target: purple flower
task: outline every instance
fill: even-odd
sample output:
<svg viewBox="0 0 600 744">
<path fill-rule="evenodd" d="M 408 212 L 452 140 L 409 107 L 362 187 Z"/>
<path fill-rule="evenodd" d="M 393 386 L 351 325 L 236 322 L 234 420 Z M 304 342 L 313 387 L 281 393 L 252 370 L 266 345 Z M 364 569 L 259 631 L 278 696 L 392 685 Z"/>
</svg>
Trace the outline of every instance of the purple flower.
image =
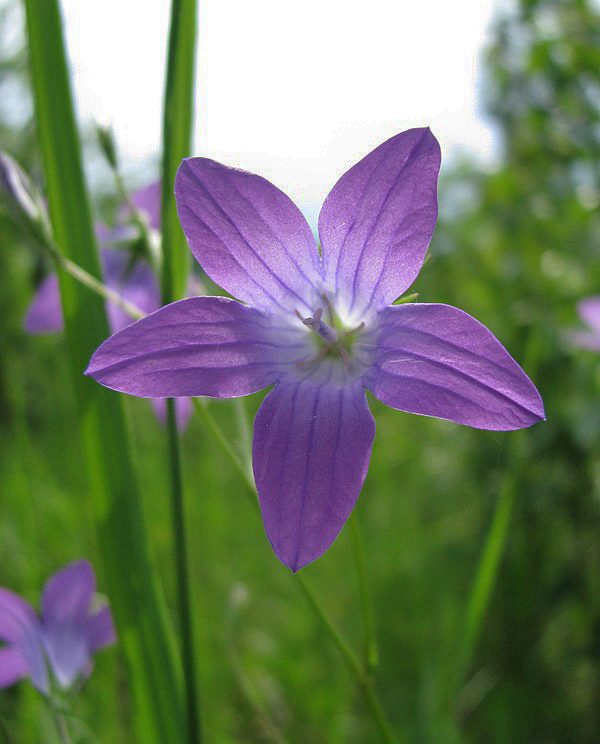
<svg viewBox="0 0 600 744">
<path fill-rule="evenodd" d="M 149 265 L 141 258 L 137 260 L 133 267 L 129 266 L 130 256 L 128 251 L 104 247 L 100 255 L 104 280 L 107 286 L 146 313 L 151 313 L 160 307 L 160 292 L 157 280 Z M 25 320 L 25 330 L 30 333 L 58 332 L 63 330 L 64 323 L 57 274 L 50 274 L 42 281 L 28 310 Z M 160 229 L 160 183 L 153 183 L 132 195 L 132 203 L 147 216 L 149 228 Z M 132 322 L 131 318 L 121 307 L 109 302 L 107 308 L 109 323 L 112 333 L 117 332 Z M 179 428 L 185 428 L 193 407 L 188 399 L 182 398 L 176 402 L 176 411 Z M 104 244 L 125 237 L 122 225 L 109 232 L 100 224 L 97 228 L 98 239 Z M 157 417 L 164 424 L 166 412 L 166 405 L 163 399 L 152 400 Z M 121 215 L 124 220 L 127 214 L 124 210 Z"/>
<path fill-rule="evenodd" d="M 489 330 L 461 310 L 442 304 L 389 304 L 408 289 L 420 270 L 437 218 L 437 178 L 440 162 L 440 148 L 429 128 L 408 130 L 386 141 L 343 175 L 326 198 L 319 217 L 320 252 L 305 219 L 288 197 L 263 178 L 200 157 L 184 160 L 177 174 L 175 190 L 180 220 L 192 251 L 207 274 L 241 302 L 221 297 L 196 297 L 176 302 L 127 327 L 99 346 L 86 372 L 107 387 L 139 396 L 242 396 L 274 384 L 259 410 L 254 424 L 253 467 L 266 533 L 279 559 L 295 571 L 321 555 L 334 541 L 353 508 L 367 472 L 376 427 L 365 397 L 366 388 L 387 405 L 404 411 L 443 418 L 482 429 L 509 430 L 530 426 L 544 417 L 543 404 L 534 385 Z"/>
<path fill-rule="evenodd" d="M 586 298 L 580 301 L 577 307 L 579 316 L 588 326 L 590 330 L 573 330 L 568 332 L 568 339 L 573 343 L 585 349 L 596 351 L 600 351 L 600 296 L 596 296 Z"/>
<path fill-rule="evenodd" d="M 61 688 L 68 689 L 77 679 L 90 674 L 92 666 L 91 654 L 115 643 L 116 637 L 110 608 L 106 605 L 94 610 L 93 603 L 96 584 L 93 569 L 89 562 L 82 560 L 70 564 L 56 573 L 46 582 L 42 596 L 40 618 L 29 603 L 8 589 L 0 588 L 0 639 L 7 644 L 0 649 L 0 688 L 7 687 L 28 675 L 38 691 L 48 695 L 51 691 L 51 675 Z"/>
</svg>

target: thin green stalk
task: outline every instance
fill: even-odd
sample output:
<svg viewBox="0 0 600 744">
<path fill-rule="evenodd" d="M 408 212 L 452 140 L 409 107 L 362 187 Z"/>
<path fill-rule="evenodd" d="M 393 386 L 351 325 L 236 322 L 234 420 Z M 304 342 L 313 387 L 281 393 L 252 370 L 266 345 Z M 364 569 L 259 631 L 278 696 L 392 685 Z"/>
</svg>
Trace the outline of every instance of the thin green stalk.
<svg viewBox="0 0 600 744">
<path fill-rule="evenodd" d="M 378 665 L 378 651 L 374 623 L 374 616 L 368 584 L 365 565 L 363 543 L 357 514 L 354 510 L 350 517 L 349 522 L 353 551 L 357 573 L 359 589 L 359 597 L 363 620 L 364 646 L 364 662 L 367 673 L 371 674 Z"/>
<path fill-rule="evenodd" d="M 125 299 L 117 292 L 116 292 L 72 261 L 64 257 L 57 251 L 52 254 L 52 255 L 59 267 L 84 286 L 90 289 L 104 299 L 114 304 L 123 310 L 134 319 L 139 319 L 146 314 L 133 303 Z"/>
<path fill-rule="evenodd" d="M 376 696 L 369 673 L 363 668 L 358 658 L 330 620 L 304 576 L 296 572 L 293 577 L 330 639 L 338 650 L 362 691 L 374 721 L 382 737 L 382 741 L 391 744 L 397 744 L 397 740 L 385 718 L 383 711 Z M 207 405 L 200 399 L 193 399 L 196 408 L 206 426 L 229 459 L 247 487 L 258 514 L 260 513 L 255 483 L 240 457 L 231 447 L 216 421 L 208 409 Z"/>
<path fill-rule="evenodd" d="M 177 583 L 178 606 L 180 623 L 182 663 L 187 702 L 187 717 L 188 739 L 189 743 L 202 742 L 199 701 L 195 669 L 195 659 L 191 605 L 188 572 L 188 552 L 185 526 L 186 522 L 184 504 L 180 445 L 177 427 L 175 404 L 174 399 L 167 399 L 167 430 L 171 483 L 171 501 Z"/>
<path fill-rule="evenodd" d="M 254 481 L 251 474 L 240 457 L 232 448 L 209 409 L 206 400 L 202 398 L 192 398 L 193 405 L 203 424 L 213 437 L 227 456 L 251 493 L 256 497 L 256 490 Z M 258 501 L 253 498 L 256 507 L 258 508 Z"/>
<path fill-rule="evenodd" d="M 171 632 L 165 616 L 163 598 L 150 561 L 139 489 L 131 455 L 131 448 L 121 398 L 83 375 L 93 351 L 109 336 L 104 300 L 74 279 L 59 265 L 59 280 L 72 382 L 79 411 L 78 423 L 83 445 L 83 461 L 88 483 L 82 497 L 91 498 L 107 586 L 131 691 L 137 740 L 146 744 L 181 744 L 181 705 L 180 682 L 175 670 Z M 43 160 L 53 238 L 60 254 L 97 279 L 101 275 L 89 201 L 83 173 L 80 145 L 76 125 L 58 0 L 26 0 L 25 4 L 37 126 Z"/>
<path fill-rule="evenodd" d="M 194 114 L 194 88 L 196 57 L 197 15 L 196 0 L 172 0 L 163 111 L 163 144 L 161 190 L 162 250 L 161 296 L 163 305 L 183 297 L 186 288 L 189 262 L 189 252 L 178 220 L 174 196 L 175 175 L 182 159 L 190 155 Z M 171 495 L 180 616 L 181 646 L 186 702 L 186 741 L 190 744 L 199 744 L 202 740 L 200 709 L 193 638 L 193 621 L 191 609 L 184 513 L 184 495 L 178 431 L 173 400 L 167 400 L 168 417 L 169 463 L 171 475 Z"/>
<path fill-rule="evenodd" d="M 64 744 L 72 744 L 72 739 L 70 735 L 65 716 L 58 711 L 53 711 L 53 717 L 60 741 Z"/>
<path fill-rule="evenodd" d="M 517 492 L 515 472 L 511 471 L 505 476 L 495 508 L 492 522 L 483 547 L 467 605 L 461 649 L 459 680 L 460 685 L 469 665 L 492 594 L 508 533 L 511 515 Z M 507 458 L 509 462 L 518 456 L 518 444 L 521 438 L 519 433 L 514 433 L 509 445 Z"/>
<path fill-rule="evenodd" d="M 362 667 L 359 660 L 347 643 L 342 637 L 325 613 L 312 590 L 304 578 L 299 573 L 294 576 L 308 602 L 326 630 L 332 641 L 337 648 L 363 692 L 366 701 L 374 721 L 384 742 L 388 744 L 397 744 L 397 740 L 386 719 L 373 687 L 372 681 L 369 675 Z"/>
</svg>

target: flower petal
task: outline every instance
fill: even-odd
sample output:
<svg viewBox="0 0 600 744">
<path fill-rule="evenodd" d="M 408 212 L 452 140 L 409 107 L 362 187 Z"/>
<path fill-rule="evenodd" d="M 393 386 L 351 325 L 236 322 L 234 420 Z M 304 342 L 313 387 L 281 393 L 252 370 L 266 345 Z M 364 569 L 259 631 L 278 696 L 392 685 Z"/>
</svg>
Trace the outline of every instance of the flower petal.
<svg viewBox="0 0 600 744">
<path fill-rule="evenodd" d="M 42 630 L 38 617 L 30 604 L 9 590 L 0 587 L 0 639 L 6 641 L 12 645 L 25 661 L 33 684 L 42 692 L 46 692 L 48 687 L 47 673 L 42 650 Z"/>
<path fill-rule="evenodd" d="M 300 332 L 292 330 L 274 330 L 265 315 L 225 297 L 196 297 L 175 302 L 136 322 L 112 336 L 96 350 L 86 373 L 107 387 L 142 397 L 169 397 L 194 396 L 235 397 L 255 392 L 276 381 L 281 371 L 296 362 L 305 346 Z"/>
<path fill-rule="evenodd" d="M 29 674 L 29 668 L 27 663 L 17 648 L 8 647 L 0 648 L 0 689 L 10 686 Z"/>
<path fill-rule="evenodd" d="M 58 276 L 54 273 L 45 277 L 39 286 L 35 295 L 29 307 L 25 320 L 25 330 L 29 333 L 61 332 L 64 325 L 58 280 Z"/>
<path fill-rule="evenodd" d="M 80 560 L 69 564 L 54 574 L 46 583 L 43 590 L 41 606 L 44 625 L 60 625 L 66 622 L 82 623 L 87 618 L 96 587 L 95 576 L 91 565 L 88 561 Z"/>
<path fill-rule="evenodd" d="M 257 414 L 254 427 L 253 466 L 266 533 L 278 558 L 294 571 L 319 557 L 330 547 L 353 509 L 367 472 L 375 430 L 374 420 L 367 406 L 364 389 L 359 385 L 337 386 L 303 381 L 278 386 L 266 397 Z"/>
<path fill-rule="evenodd" d="M 87 626 L 88 644 L 88 649 L 90 653 L 94 652 L 112 645 L 116 642 L 116 634 L 112 614 L 109 605 L 103 607 L 93 615 L 88 618 Z"/>
<path fill-rule="evenodd" d="M 600 296 L 595 296 L 586 298 L 580 301 L 577 306 L 579 314 L 583 321 L 589 325 L 593 330 L 600 334 Z M 600 345 L 600 338 L 598 342 Z"/>
<path fill-rule="evenodd" d="M 526 427 L 544 419 L 543 403 L 535 386 L 495 337 L 487 328 L 463 311 L 444 304 L 407 304 L 387 308 L 380 314 L 381 322 L 373 366 L 365 383 L 380 400 L 390 406 L 404 411 L 446 419 L 477 428 L 496 430 L 511 430 Z"/>
<path fill-rule="evenodd" d="M 193 409 L 192 401 L 188 398 L 183 397 L 179 398 L 175 398 L 175 411 L 178 430 L 182 431 L 186 428 Z M 166 424 L 166 398 L 156 398 L 151 401 L 157 418 L 163 426 Z"/>
<path fill-rule="evenodd" d="M 600 351 L 600 333 L 592 331 L 569 330 L 565 332 L 565 338 L 571 343 L 581 348 L 592 351 Z"/>
<path fill-rule="evenodd" d="M 0 639 L 9 643 L 18 643 L 24 635 L 33 631 L 38 628 L 39 621 L 36 614 L 31 605 L 19 596 L 8 589 L 0 588 Z"/>
<path fill-rule="evenodd" d="M 326 287 L 336 295 L 336 307 L 349 317 L 359 319 L 369 306 L 378 309 L 389 304 L 410 286 L 420 270 L 437 218 L 437 179 L 441 158 L 439 144 L 428 128 L 408 130 L 389 139 L 356 164 L 338 180 L 323 204 L 319 218 L 319 231 L 326 270 Z"/>
<path fill-rule="evenodd" d="M 311 315 L 314 310 L 314 300 L 322 279 L 320 260 L 313 235 L 303 215 L 288 197 L 268 181 L 254 174 L 224 166 L 207 158 L 190 158 L 183 161 L 177 173 L 175 191 L 180 221 L 193 254 L 210 277 L 238 299 L 248 302 L 259 309 L 293 312 L 296 307 L 304 314 Z"/>
</svg>

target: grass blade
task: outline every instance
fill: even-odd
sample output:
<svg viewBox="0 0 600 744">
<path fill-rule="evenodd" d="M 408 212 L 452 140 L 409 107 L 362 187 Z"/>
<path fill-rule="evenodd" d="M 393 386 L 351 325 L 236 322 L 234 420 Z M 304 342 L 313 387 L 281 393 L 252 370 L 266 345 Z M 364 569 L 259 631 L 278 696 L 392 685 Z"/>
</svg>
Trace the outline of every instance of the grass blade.
<svg viewBox="0 0 600 744">
<path fill-rule="evenodd" d="M 87 473 L 109 593 L 125 658 L 136 711 L 137 739 L 145 743 L 179 744 L 181 727 L 180 691 L 174 665 L 172 645 L 159 592 L 150 563 L 136 478 L 132 462 L 122 403 L 118 395 L 105 389 L 83 375 L 92 352 L 109 334 L 103 300 L 61 270 L 59 277 L 73 385 L 79 407 Z M 90 207 L 83 175 L 80 148 L 69 81 L 58 0 L 25 0 L 37 124 L 47 185 L 49 207 L 55 241 L 62 254 L 96 277 L 100 275 Z"/>
</svg>

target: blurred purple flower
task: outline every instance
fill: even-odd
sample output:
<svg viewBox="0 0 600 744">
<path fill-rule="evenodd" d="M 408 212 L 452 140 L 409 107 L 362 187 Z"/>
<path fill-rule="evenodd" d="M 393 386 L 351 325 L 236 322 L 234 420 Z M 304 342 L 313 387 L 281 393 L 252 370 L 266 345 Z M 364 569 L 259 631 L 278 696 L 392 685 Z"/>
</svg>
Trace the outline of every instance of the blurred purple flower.
<svg viewBox="0 0 600 744">
<path fill-rule="evenodd" d="M 106 248 L 101 249 L 100 257 L 104 281 L 109 288 L 120 294 L 123 299 L 132 303 L 145 313 L 150 313 L 161 307 L 159 286 L 156 277 L 147 262 L 140 257 L 131 268 L 129 251 Z M 29 307 L 25 320 L 25 330 L 31 334 L 63 331 L 64 323 L 57 274 L 50 274 L 41 283 Z M 160 183 L 156 182 L 132 194 L 131 199 L 136 208 L 146 215 L 150 229 L 160 230 Z M 121 307 L 109 302 L 107 308 L 110 329 L 115 333 L 131 323 L 132 319 Z M 122 225 L 111 231 L 99 224 L 96 229 L 98 239 L 103 245 L 126 237 L 126 230 Z M 187 425 L 192 409 L 191 401 L 186 398 L 176 400 L 176 414 L 179 427 L 183 429 Z M 152 403 L 158 418 L 164 424 L 166 416 L 166 405 L 164 399 L 154 399 Z M 119 215 L 125 220 L 129 210 L 125 206 Z"/>
<path fill-rule="evenodd" d="M 46 582 L 42 596 L 40 618 L 29 603 L 8 589 L 0 588 L 0 637 L 7 645 L 0 648 L 0 688 L 4 688 L 28 676 L 39 691 L 47 695 L 51 690 L 50 674 L 62 689 L 67 689 L 78 679 L 90 674 L 93 663 L 91 654 L 115 643 L 116 637 L 110 608 L 106 605 L 97 610 L 92 607 L 96 585 L 93 569 L 89 562 L 82 560 L 70 564 L 56 573 Z"/>
<path fill-rule="evenodd" d="M 322 554 L 334 541 L 353 508 L 367 472 L 376 427 L 365 397 L 365 389 L 395 409 L 447 419 L 482 429 L 511 430 L 529 426 L 544 418 L 543 403 L 534 385 L 487 328 L 461 310 L 442 304 L 389 304 L 411 286 L 420 269 L 437 219 L 437 179 L 440 162 L 440 148 L 429 128 L 408 130 L 386 141 L 343 175 L 326 198 L 319 217 L 320 253 L 306 220 L 288 197 L 263 178 L 200 157 L 184 160 L 178 172 L 175 188 L 180 220 L 193 253 L 209 277 L 249 306 L 223 297 L 195 297 L 171 304 L 115 334 L 96 351 L 86 372 L 105 386 L 139 396 L 242 396 L 275 384 L 260 407 L 254 424 L 253 467 L 267 536 L 281 561 L 296 571 Z"/>
<path fill-rule="evenodd" d="M 600 351 L 600 295 L 581 299 L 577 306 L 578 313 L 582 321 L 587 324 L 589 330 L 569 330 L 567 336 L 568 340 L 582 348 L 594 351 Z"/>
</svg>

